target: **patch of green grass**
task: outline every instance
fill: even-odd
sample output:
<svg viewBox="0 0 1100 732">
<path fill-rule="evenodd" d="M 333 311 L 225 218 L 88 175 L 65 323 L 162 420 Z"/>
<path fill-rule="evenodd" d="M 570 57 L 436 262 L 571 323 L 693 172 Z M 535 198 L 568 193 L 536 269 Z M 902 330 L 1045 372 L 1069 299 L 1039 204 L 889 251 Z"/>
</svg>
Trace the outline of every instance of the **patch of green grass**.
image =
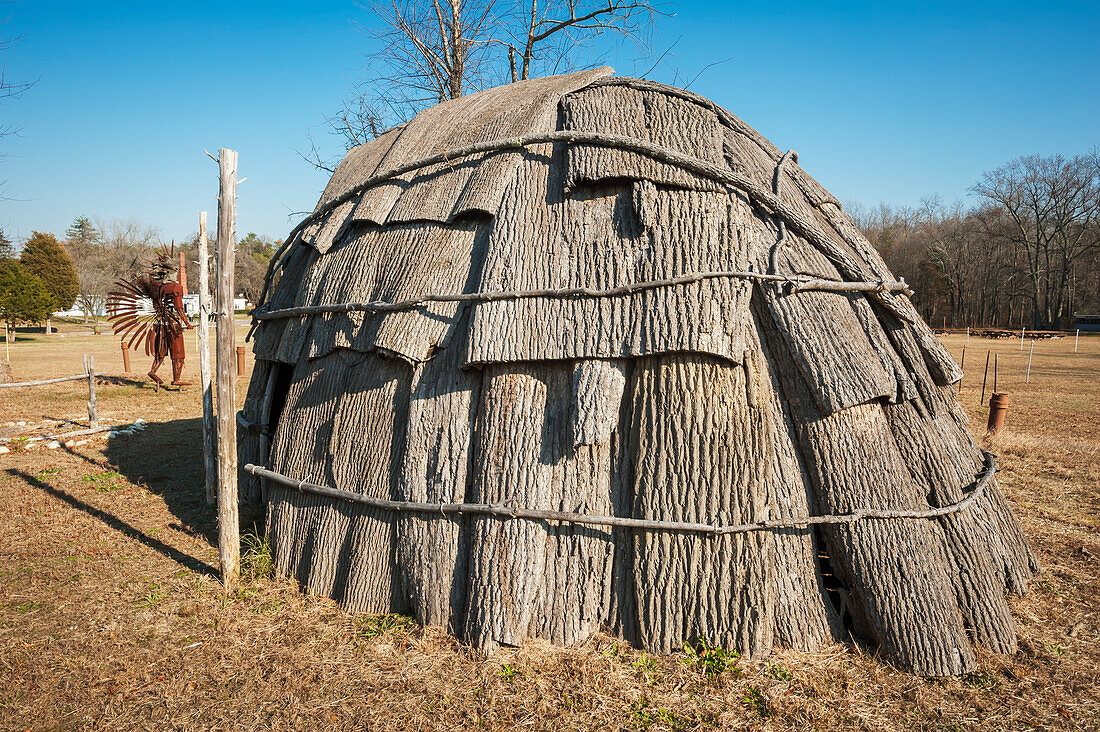
<svg viewBox="0 0 1100 732">
<path fill-rule="evenodd" d="M 791 672 L 784 667 L 777 665 L 770 665 L 766 670 L 766 675 L 774 679 L 786 682 L 789 682 L 793 680 L 793 676 Z"/>
<path fill-rule="evenodd" d="M 390 634 L 407 634 L 416 626 L 412 618 L 396 614 L 384 614 L 360 617 L 355 619 L 357 633 L 360 637 L 371 639 Z"/>
<path fill-rule="evenodd" d="M 505 681 L 510 682 L 514 680 L 518 677 L 522 677 L 524 674 L 522 670 L 510 664 L 503 664 L 497 675 Z"/>
<path fill-rule="evenodd" d="M 135 602 L 135 607 L 139 609 L 153 609 L 160 605 L 169 595 L 168 591 L 161 588 L 158 583 L 150 583 L 149 590 Z"/>
<path fill-rule="evenodd" d="M 767 719 L 771 717 L 772 712 L 769 700 L 758 687 L 748 684 L 740 702 L 762 719 Z"/>
<path fill-rule="evenodd" d="M 681 662 L 697 670 L 709 679 L 717 679 L 724 673 L 728 671 L 739 677 L 741 671 L 737 664 L 740 654 L 735 651 L 730 651 L 717 647 L 711 646 L 705 638 L 701 638 L 695 645 L 684 642 L 683 651 L 685 656 Z"/>
<path fill-rule="evenodd" d="M 634 660 L 631 665 L 640 672 L 643 678 L 648 685 L 652 685 L 659 682 L 662 678 L 661 674 L 657 672 L 657 660 L 643 652 Z"/>
<path fill-rule="evenodd" d="M 272 576 L 274 569 L 272 549 L 266 539 L 253 532 L 246 532 L 241 538 L 242 551 L 241 556 L 241 576 L 242 580 L 249 583 Z"/>
<path fill-rule="evenodd" d="M 8 607 L 14 609 L 17 614 L 24 614 L 36 610 L 45 609 L 49 607 L 43 602 L 39 601 L 30 601 L 23 603 L 9 603 Z"/>
<path fill-rule="evenodd" d="M 34 476 L 40 480 L 44 478 L 60 474 L 62 470 L 58 469 L 47 468 L 40 471 Z"/>
<path fill-rule="evenodd" d="M 82 481 L 92 484 L 92 488 L 98 492 L 109 493 L 123 487 L 125 481 L 122 478 L 121 474 L 114 470 L 83 476 Z"/>
<path fill-rule="evenodd" d="M 713 728 L 717 720 L 711 716 L 701 718 L 696 715 L 682 715 L 662 707 L 652 707 L 648 698 L 643 694 L 630 705 L 631 725 L 634 729 L 646 730 L 658 724 L 660 728 L 681 732 L 689 730 Z"/>
</svg>

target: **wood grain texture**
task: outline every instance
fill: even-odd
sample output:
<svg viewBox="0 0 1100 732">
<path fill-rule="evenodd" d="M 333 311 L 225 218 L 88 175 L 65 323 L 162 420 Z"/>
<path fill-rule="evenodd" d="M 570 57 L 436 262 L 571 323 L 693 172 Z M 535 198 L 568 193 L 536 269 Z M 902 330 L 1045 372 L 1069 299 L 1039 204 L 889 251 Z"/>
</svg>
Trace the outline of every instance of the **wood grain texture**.
<svg viewBox="0 0 1100 732">
<path fill-rule="evenodd" d="M 613 183 L 564 195 L 560 150 L 548 158 L 532 154 L 505 195 L 506 204 L 492 226 L 479 291 L 525 290 L 582 286 L 604 288 L 704 271 L 739 269 L 748 263 L 739 227 L 747 209 L 736 195 L 659 188 L 644 181 L 635 186 Z M 577 358 L 618 358 L 674 351 L 705 352 L 738 361 L 744 352 L 743 337 L 750 285 L 742 280 L 718 279 L 605 298 L 544 298 L 478 303 L 474 308 L 467 364 Z"/>
<path fill-rule="evenodd" d="M 801 650 L 813 650 L 842 639 L 844 635 L 841 618 L 828 598 L 822 571 L 817 560 L 819 550 L 813 529 L 806 528 L 778 530 L 774 534 L 774 577 L 776 600 L 774 615 L 776 644 Z M 754 321 L 751 335 L 753 352 L 745 358 L 751 395 L 755 392 L 756 409 L 770 434 L 772 464 L 767 474 L 766 490 L 773 518 L 784 519 L 814 515 L 815 504 L 812 483 L 803 463 L 803 457 L 796 444 L 795 422 L 782 395 L 778 372 L 769 351 L 764 345 L 759 327 Z"/>
<path fill-rule="evenodd" d="M 637 90 L 614 86 L 590 86 L 565 96 L 561 103 L 563 121 L 562 130 L 611 133 L 643 140 L 714 163 L 721 161 L 722 143 L 721 126 L 713 111 L 657 91 Z M 722 191 L 718 185 L 670 165 L 640 154 L 604 147 L 573 145 L 566 152 L 565 190 L 570 191 L 582 185 L 611 180 L 646 180 L 657 184 L 699 190 Z"/>
<path fill-rule="evenodd" d="M 372 354 L 338 351 L 323 358 L 302 362 L 296 369 L 273 442 L 270 461 L 275 470 L 365 495 L 392 498 L 395 493 L 406 428 L 412 368 L 398 361 Z M 393 567 L 396 519 L 392 514 L 323 497 L 294 495 L 298 492 L 274 486 L 270 492 L 269 536 L 279 573 L 296 578 L 308 591 L 332 597 L 351 611 L 388 612 L 404 608 Z"/>
<path fill-rule="evenodd" d="M 472 519 L 469 594 L 465 636 L 479 646 L 516 645 L 535 635 L 568 644 L 580 642 L 597 630 L 607 610 L 613 533 L 596 528 L 480 517 Z M 572 370 L 568 364 L 490 366 L 485 373 L 473 501 L 597 513 L 610 511 L 610 444 L 572 446 L 570 424 L 572 408 Z"/>
<path fill-rule="evenodd" d="M 235 590 L 239 571 L 239 516 L 237 482 L 236 410 L 235 401 L 236 370 L 235 365 L 236 355 L 233 302 L 235 297 L 234 274 L 237 171 L 238 152 L 223 148 L 219 150 L 219 188 L 217 230 L 216 290 L 217 324 L 216 334 L 217 404 L 217 444 L 219 555 L 224 589 L 228 593 Z"/>
<path fill-rule="evenodd" d="M 747 522 L 770 517 L 766 478 L 771 461 L 768 433 L 761 415 L 749 405 L 744 367 L 701 355 L 677 354 L 642 358 L 635 364 L 628 393 L 632 405 L 631 448 L 634 464 L 633 514 L 649 518 L 711 522 Z M 664 532 L 640 532 L 634 535 L 633 577 L 639 642 L 649 650 L 666 653 L 679 649 L 685 641 L 703 640 L 753 656 L 766 655 L 772 646 L 774 623 L 774 536 L 769 532 L 719 537 L 686 536 Z"/>
<path fill-rule="evenodd" d="M 481 371 L 460 369 L 464 343 L 452 343 L 434 358 L 416 366 L 413 372 L 406 441 L 398 487 L 398 500 L 426 502 L 463 502 L 467 496 L 476 420 L 480 403 Z M 462 528 L 469 523 L 460 517 L 417 515 L 398 518 L 397 566 L 405 596 L 415 619 L 424 624 L 446 625 L 458 632 L 461 628 L 465 606 L 469 531 Z"/>
</svg>

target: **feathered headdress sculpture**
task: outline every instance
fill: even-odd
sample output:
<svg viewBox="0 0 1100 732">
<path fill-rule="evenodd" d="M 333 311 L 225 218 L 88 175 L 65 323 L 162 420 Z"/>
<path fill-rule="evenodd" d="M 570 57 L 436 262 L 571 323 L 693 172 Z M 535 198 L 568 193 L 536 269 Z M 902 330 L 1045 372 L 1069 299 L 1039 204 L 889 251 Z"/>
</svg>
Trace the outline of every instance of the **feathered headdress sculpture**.
<svg viewBox="0 0 1100 732">
<path fill-rule="evenodd" d="M 127 348 L 134 349 L 144 343 L 146 355 L 154 355 L 156 334 L 174 324 L 182 326 L 186 325 L 176 310 L 166 303 L 162 296 L 162 286 L 177 270 L 174 242 L 170 247 L 161 245 L 139 273 L 131 278 L 116 280 L 116 289 L 108 293 L 106 308 L 115 334 L 120 335 Z"/>
</svg>

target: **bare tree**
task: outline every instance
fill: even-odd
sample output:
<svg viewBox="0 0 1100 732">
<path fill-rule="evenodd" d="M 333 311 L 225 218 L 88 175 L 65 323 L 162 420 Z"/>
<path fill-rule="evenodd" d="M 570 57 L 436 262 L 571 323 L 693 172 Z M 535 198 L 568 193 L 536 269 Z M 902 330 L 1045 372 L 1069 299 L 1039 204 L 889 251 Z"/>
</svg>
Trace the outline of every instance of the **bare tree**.
<svg viewBox="0 0 1100 732">
<path fill-rule="evenodd" d="M 152 249 L 160 243 L 160 234 L 157 228 L 132 219 L 106 222 L 99 221 L 95 227 L 76 227 L 78 220 L 70 230 L 70 235 L 65 245 L 74 261 L 80 283 L 80 291 L 77 298 L 78 305 L 97 322 L 99 313 L 104 311 L 107 294 L 113 289 L 115 281 L 138 269 L 150 254 Z"/>
<path fill-rule="evenodd" d="M 37 82 L 36 81 L 16 80 L 11 79 L 7 73 L 7 52 L 11 46 L 18 42 L 22 37 L 9 37 L 0 32 L 0 103 L 18 98 Z M 0 140 L 18 131 L 18 126 L 10 124 L 0 124 Z M 6 25 L 10 20 L 10 16 L 0 20 L 0 27 Z M 2 198 L 2 190 L 6 181 L 0 181 L 0 198 Z"/>
<path fill-rule="evenodd" d="M 367 74 L 328 122 L 348 148 L 366 142 L 392 126 L 406 120 L 422 108 L 498 84 L 595 65 L 599 62 L 597 39 L 610 35 L 648 51 L 649 34 L 655 17 L 664 14 L 652 0 L 406 0 L 381 0 L 360 6 L 374 16 L 374 22 L 361 27 L 375 49 L 367 55 Z M 314 146 L 307 159 L 319 167 L 331 169 Z"/>
<path fill-rule="evenodd" d="M 972 190 L 1002 210 L 1013 223 L 1011 239 L 1025 260 L 1032 303 L 1032 323 L 1035 328 L 1057 327 L 1067 316 L 1070 286 L 1076 265 L 1099 247 L 1098 228 L 1100 221 L 1100 155 L 1095 152 L 1066 159 L 1063 155 L 1022 157 L 985 175 Z"/>
</svg>

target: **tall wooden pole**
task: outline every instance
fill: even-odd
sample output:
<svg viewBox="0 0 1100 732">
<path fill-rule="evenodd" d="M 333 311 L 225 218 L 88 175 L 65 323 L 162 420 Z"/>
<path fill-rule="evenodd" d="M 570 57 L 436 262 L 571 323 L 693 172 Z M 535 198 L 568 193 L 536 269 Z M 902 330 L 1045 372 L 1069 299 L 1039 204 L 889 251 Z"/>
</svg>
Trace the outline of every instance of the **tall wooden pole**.
<svg viewBox="0 0 1100 732">
<path fill-rule="evenodd" d="M 239 530 L 235 412 L 236 360 L 233 305 L 234 295 L 235 212 L 238 152 L 223 148 L 219 152 L 220 184 L 218 201 L 216 278 L 217 298 L 216 346 L 217 390 L 217 440 L 219 551 L 223 584 L 227 593 L 236 589 L 239 572 Z"/>
<path fill-rule="evenodd" d="M 95 383 L 94 356 L 84 356 L 85 368 L 88 380 L 89 398 L 87 406 L 89 421 L 89 426 L 92 430 L 98 427 L 97 406 Z"/>
<path fill-rule="evenodd" d="M 985 397 L 987 384 L 989 367 L 990 353 L 991 352 L 987 351 L 987 357 L 985 363 L 985 368 L 983 378 L 982 393 L 980 401 L 980 405 L 984 403 L 984 399 Z"/>
<path fill-rule="evenodd" d="M 198 267 L 198 285 L 199 305 L 198 330 L 200 381 L 202 391 L 203 413 L 203 443 L 205 474 L 205 495 L 207 503 L 214 503 L 217 495 L 217 485 L 216 430 L 210 356 L 210 318 L 213 314 L 209 278 L 209 256 L 207 234 L 207 212 L 203 211 L 199 216 Z"/>
</svg>

